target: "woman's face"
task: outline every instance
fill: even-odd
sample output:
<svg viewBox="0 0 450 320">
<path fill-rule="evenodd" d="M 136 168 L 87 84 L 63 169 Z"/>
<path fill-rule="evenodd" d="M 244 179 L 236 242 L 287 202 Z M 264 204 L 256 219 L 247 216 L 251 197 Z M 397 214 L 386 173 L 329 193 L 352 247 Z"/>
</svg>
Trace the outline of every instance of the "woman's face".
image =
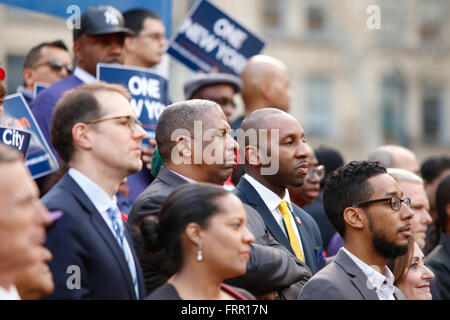
<svg viewBox="0 0 450 320">
<path fill-rule="evenodd" d="M 398 287 L 405 295 L 408 300 L 431 300 L 432 298 L 429 285 L 430 280 L 434 278 L 434 274 L 424 265 L 424 256 L 419 246 L 415 242 L 413 257 L 410 266 L 405 270 L 405 274 L 398 285 Z"/>
<path fill-rule="evenodd" d="M 202 232 L 202 243 L 203 259 L 202 263 L 208 263 L 215 272 L 226 278 L 240 276 L 246 272 L 247 263 L 250 257 L 250 243 L 254 242 L 254 237 L 250 231 L 246 228 L 246 214 L 243 206 L 240 200 L 233 194 L 229 194 L 216 200 L 221 208 L 221 212 L 216 214 L 211 217 L 206 228 Z"/>
</svg>

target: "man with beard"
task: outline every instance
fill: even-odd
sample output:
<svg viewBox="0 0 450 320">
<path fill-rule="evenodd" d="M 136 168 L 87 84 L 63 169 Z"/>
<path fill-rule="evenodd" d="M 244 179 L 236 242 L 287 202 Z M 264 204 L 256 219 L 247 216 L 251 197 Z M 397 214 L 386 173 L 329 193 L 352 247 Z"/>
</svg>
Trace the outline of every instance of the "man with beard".
<svg viewBox="0 0 450 320">
<path fill-rule="evenodd" d="M 392 273 L 386 266 L 387 260 L 405 254 L 408 249 L 408 240 L 412 232 L 411 220 L 414 213 L 410 210 L 411 202 L 410 198 L 403 198 L 403 194 L 397 183 L 378 162 L 366 161 L 353 161 L 330 174 L 324 190 L 324 207 L 327 215 L 343 239 L 344 247 L 340 249 L 333 261 L 309 280 L 300 294 L 299 299 L 330 300 L 384 300 L 405 299 L 404 295 L 393 285 L 394 277 Z"/>
<path fill-rule="evenodd" d="M 244 204 L 251 206 L 260 214 L 272 236 L 294 254 L 297 258 L 308 266 L 313 275 L 325 265 L 323 254 L 321 234 L 315 221 L 308 213 L 291 202 L 287 186 L 301 186 L 308 172 L 309 165 L 307 159 L 309 155 L 303 130 L 295 118 L 281 110 L 273 108 L 264 108 L 253 112 L 245 118 L 237 132 L 237 141 L 242 145 L 242 138 L 245 138 L 243 150 L 245 154 L 240 156 L 243 160 L 245 156 L 245 174 L 240 180 L 234 191 Z"/>
</svg>

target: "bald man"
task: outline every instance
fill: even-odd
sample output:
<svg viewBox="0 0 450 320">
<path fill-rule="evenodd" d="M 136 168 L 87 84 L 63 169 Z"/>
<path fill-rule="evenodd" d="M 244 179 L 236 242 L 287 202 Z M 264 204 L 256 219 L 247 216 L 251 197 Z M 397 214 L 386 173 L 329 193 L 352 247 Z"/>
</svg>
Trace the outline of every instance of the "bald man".
<svg viewBox="0 0 450 320">
<path fill-rule="evenodd" d="M 253 112 L 243 121 L 238 132 L 238 143 L 242 143 L 240 134 L 245 133 L 245 140 L 241 157 L 245 160 L 245 173 L 233 191 L 240 198 L 243 203 L 252 207 L 261 215 L 267 228 L 272 236 L 309 267 L 313 275 L 326 264 L 322 254 L 322 238 L 317 224 L 310 215 L 291 201 L 287 188 L 289 186 L 299 187 L 303 185 L 309 167 L 308 162 L 309 152 L 306 146 L 304 132 L 297 120 L 286 112 L 273 108 L 264 108 Z M 253 139 L 247 135 L 253 132 L 259 132 L 258 139 Z"/>
<path fill-rule="evenodd" d="M 281 61 L 273 57 L 264 55 L 256 55 L 250 59 L 240 76 L 243 83 L 241 94 L 245 105 L 245 109 L 244 114 L 231 123 L 231 129 L 238 129 L 244 118 L 251 113 L 256 110 L 264 108 L 276 108 L 287 112 L 289 109 L 291 94 L 289 87 L 290 83 L 290 78 L 287 66 Z"/>
<path fill-rule="evenodd" d="M 368 160 L 374 161 L 378 161 L 386 168 L 398 168 L 406 170 L 414 173 L 420 176 L 420 171 L 418 163 L 415 154 L 411 150 L 401 146 L 395 145 L 382 145 L 377 148 L 371 152 L 368 156 Z"/>
</svg>

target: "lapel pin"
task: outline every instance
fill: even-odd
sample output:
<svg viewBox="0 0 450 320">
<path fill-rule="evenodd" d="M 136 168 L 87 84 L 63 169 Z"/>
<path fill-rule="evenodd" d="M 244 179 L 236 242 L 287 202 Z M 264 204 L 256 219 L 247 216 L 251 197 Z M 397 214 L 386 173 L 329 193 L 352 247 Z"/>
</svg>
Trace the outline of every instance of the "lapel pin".
<svg viewBox="0 0 450 320">
<path fill-rule="evenodd" d="M 299 217 L 295 217 L 297 224 L 301 226 L 302 224 L 302 223 Z"/>
</svg>

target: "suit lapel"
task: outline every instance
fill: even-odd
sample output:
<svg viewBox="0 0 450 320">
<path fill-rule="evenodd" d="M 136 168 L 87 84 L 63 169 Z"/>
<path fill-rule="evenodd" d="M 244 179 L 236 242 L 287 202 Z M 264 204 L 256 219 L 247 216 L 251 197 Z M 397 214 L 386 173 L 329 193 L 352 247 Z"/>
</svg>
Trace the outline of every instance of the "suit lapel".
<svg viewBox="0 0 450 320">
<path fill-rule="evenodd" d="M 269 231 L 276 240 L 287 248 L 295 255 L 295 253 L 292 248 L 288 239 L 280 227 L 270 211 L 254 187 L 244 178 L 240 180 L 240 181 L 236 188 L 238 188 L 242 194 L 244 194 L 248 202 L 248 204 L 255 208 L 257 212 L 261 215 Z"/>
<path fill-rule="evenodd" d="M 99 234 L 111 251 L 117 262 L 126 280 L 128 290 L 130 295 L 136 299 L 136 295 L 131 274 L 123 252 L 117 240 L 103 218 L 94 205 L 75 181 L 66 173 L 64 177 L 61 180 L 61 186 L 73 195 L 77 199 L 81 206 L 85 208 L 85 213 L 90 215 L 90 219 L 93 225 L 97 230 Z M 126 231 L 125 233 L 130 247 L 132 244 L 131 240 Z M 137 260 L 133 253 L 135 264 Z"/>
<path fill-rule="evenodd" d="M 293 208 L 293 215 L 295 223 L 296 226 L 300 236 L 303 249 L 303 253 L 305 258 L 305 262 L 311 269 L 311 267 L 316 259 L 311 250 L 308 250 L 308 248 L 312 248 L 314 244 L 309 241 L 312 239 L 309 239 L 305 229 L 304 227 L 297 222 L 299 218 L 301 222 L 302 221 L 301 216 L 297 210 L 301 210 L 294 205 L 296 204 L 292 204 Z"/>
<path fill-rule="evenodd" d="M 368 283 L 368 279 L 360 268 L 356 264 L 343 250 L 340 250 L 333 261 L 343 268 L 351 278 L 351 281 L 355 287 L 360 293 L 364 300 L 379 300 L 376 290 L 370 288 L 370 283 Z"/>
<path fill-rule="evenodd" d="M 161 167 L 158 176 L 159 179 L 168 185 L 174 188 L 175 188 L 180 185 L 187 183 L 189 183 L 188 181 L 184 179 L 180 176 L 174 173 L 168 169 L 164 167 Z"/>
</svg>

